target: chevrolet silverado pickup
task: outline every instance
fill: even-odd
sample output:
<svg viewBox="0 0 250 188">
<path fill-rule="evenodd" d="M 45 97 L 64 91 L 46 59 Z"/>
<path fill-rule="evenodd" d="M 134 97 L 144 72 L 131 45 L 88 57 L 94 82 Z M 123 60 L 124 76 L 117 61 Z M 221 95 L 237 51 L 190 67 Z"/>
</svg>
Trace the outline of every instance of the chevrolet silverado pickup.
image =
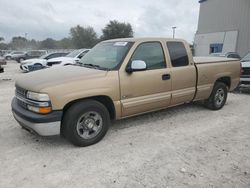
<svg viewBox="0 0 250 188">
<path fill-rule="evenodd" d="M 240 62 L 236 59 L 213 57 L 201 57 L 193 58 L 188 43 L 183 40 L 159 38 L 128 38 L 104 41 L 98 44 L 83 57 L 78 64 L 69 66 L 43 70 L 26 75 L 16 81 L 16 94 L 12 101 L 12 110 L 15 118 L 23 128 L 43 136 L 57 135 L 59 134 L 65 137 L 76 146 L 87 146 L 96 143 L 102 139 L 106 133 L 112 121 L 162 109 L 195 101 L 202 101 L 207 108 L 214 110 L 220 110 L 224 105 L 227 98 L 227 93 L 237 87 L 240 80 Z"/>
</svg>

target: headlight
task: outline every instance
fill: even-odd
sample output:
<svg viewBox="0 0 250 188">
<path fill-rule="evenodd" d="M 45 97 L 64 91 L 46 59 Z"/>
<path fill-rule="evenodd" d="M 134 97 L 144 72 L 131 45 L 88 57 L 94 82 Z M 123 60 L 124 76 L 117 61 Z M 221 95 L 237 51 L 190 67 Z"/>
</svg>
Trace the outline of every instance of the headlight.
<svg viewBox="0 0 250 188">
<path fill-rule="evenodd" d="M 50 101 L 50 99 L 48 95 L 49 94 L 41 93 L 37 93 L 29 91 L 28 91 L 26 95 L 28 99 L 29 99 L 37 101 Z"/>
</svg>

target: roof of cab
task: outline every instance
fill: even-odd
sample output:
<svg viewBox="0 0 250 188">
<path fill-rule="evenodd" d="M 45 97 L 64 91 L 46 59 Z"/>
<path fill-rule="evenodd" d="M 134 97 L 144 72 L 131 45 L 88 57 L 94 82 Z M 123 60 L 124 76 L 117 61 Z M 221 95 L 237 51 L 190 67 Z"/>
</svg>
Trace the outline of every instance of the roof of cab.
<svg viewBox="0 0 250 188">
<path fill-rule="evenodd" d="M 104 41 L 102 42 L 138 42 L 153 41 L 163 41 L 161 40 L 168 41 L 174 41 L 187 42 L 184 40 L 180 39 L 166 38 L 148 37 L 145 37 L 141 38 L 122 38 L 112 39 Z"/>
</svg>

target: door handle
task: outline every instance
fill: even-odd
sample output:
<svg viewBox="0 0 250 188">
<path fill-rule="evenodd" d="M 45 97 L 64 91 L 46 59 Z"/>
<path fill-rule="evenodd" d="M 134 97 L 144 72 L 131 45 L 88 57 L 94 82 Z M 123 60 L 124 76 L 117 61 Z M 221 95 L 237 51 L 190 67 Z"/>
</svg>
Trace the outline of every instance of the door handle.
<svg viewBox="0 0 250 188">
<path fill-rule="evenodd" d="M 170 74 L 163 74 L 162 76 L 162 80 L 169 80 L 171 78 Z"/>
</svg>

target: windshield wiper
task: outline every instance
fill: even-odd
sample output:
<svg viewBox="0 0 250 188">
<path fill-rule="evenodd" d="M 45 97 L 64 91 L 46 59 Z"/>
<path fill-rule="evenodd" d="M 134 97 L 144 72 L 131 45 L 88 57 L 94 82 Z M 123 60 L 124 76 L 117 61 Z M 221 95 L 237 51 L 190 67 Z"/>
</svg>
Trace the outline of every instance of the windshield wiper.
<svg viewBox="0 0 250 188">
<path fill-rule="evenodd" d="M 87 63 L 83 64 L 83 66 L 92 67 L 96 68 L 100 68 L 100 66 L 99 65 L 95 65 L 90 63 Z"/>
<path fill-rule="evenodd" d="M 101 67 L 98 65 L 93 64 L 89 63 L 84 63 L 86 64 L 82 64 L 82 66 L 89 67 L 89 68 L 93 68 L 101 70 L 110 70 L 110 69 L 102 67 Z"/>
</svg>

